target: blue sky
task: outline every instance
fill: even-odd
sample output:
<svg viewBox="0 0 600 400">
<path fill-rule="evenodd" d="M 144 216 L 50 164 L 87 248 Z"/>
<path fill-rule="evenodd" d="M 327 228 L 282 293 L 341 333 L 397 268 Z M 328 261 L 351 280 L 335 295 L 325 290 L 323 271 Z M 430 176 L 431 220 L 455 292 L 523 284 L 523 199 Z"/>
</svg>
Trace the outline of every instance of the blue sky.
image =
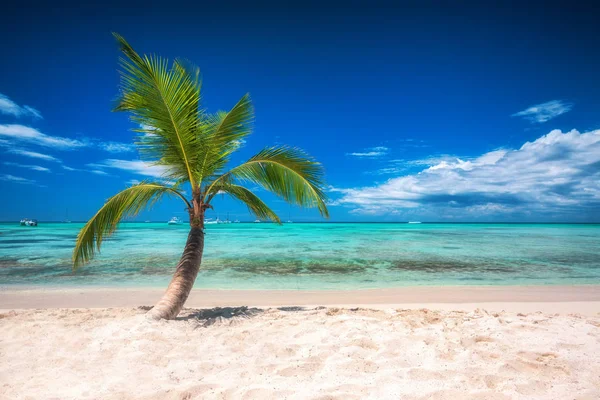
<svg viewBox="0 0 600 400">
<path fill-rule="evenodd" d="M 306 2 L 296 6 L 264 3 L 249 5 L 129 3 L 129 9 L 115 5 L 64 7 L 55 2 L 34 8 L 11 5 L 3 10 L 0 88 L 0 220 L 17 220 L 23 217 L 53 220 L 86 220 L 111 196 L 133 181 L 152 177 L 157 171 L 142 164 L 132 146 L 133 128 L 126 115 L 110 112 L 117 90 L 117 47 L 110 31 L 120 32 L 139 52 L 186 58 L 200 66 L 203 75 L 204 105 L 211 111 L 231 108 L 244 93 L 250 92 L 257 112 L 254 132 L 233 162 L 239 163 L 267 145 L 279 143 L 302 147 L 325 165 L 332 221 L 600 221 L 600 100 L 598 11 L 578 4 L 495 8 L 474 3 L 452 8 L 434 3 L 404 4 L 348 2 L 328 5 Z M 259 192 L 285 220 L 289 213 L 295 221 L 320 220 L 316 211 L 292 208 L 272 196 Z M 166 220 L 174 215 L 185 216 L 179 202 L 166 200 L 139 219 Z M 221 217 L 251 219 L 244 207 L 224 198 L 215 205 Z"/>
</svg>

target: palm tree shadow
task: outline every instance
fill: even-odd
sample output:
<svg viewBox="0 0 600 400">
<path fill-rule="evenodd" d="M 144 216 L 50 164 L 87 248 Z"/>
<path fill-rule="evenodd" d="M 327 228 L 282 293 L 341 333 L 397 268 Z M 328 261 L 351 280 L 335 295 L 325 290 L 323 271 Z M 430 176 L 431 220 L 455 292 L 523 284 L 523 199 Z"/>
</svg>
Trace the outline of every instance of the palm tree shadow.
<svg viewBox="0 0 600 400">
<path fill-rule="evenodd" d="M 265 312 L 265 309 L 254 307 L 240 306 L 242 307 L 218 307 L 207 309 L 184 309 L 180 315 L 174 320 L 197 322 L 199 327 L 207 327 L 216 324 L 234 324 L 239 323 L 243 320 L 252 318 Z M 285 307 L 277 307 L 276 310 L 287 312 L 299 312 L 308 311 L 307 307 L 297 306 L 289 306 Z M 322 309 L 325 307 L 318 307 L 315 309 Z"/>
<path fill-rule="evenodd" d="M 207 327 L 216 324 L 228 324 L 237 323 L 241 320 L 251 318 L 264 312 L 264 309 L 253 307 L 241 306 L 243 307 L 217 307 L 209 309 L 192 309 L 184 310 L 175 320 L 198 322 L 199 327 Z"/>
<path fill-rule="evenodd" d="M 294 312 L 307 311 L 307 308 L 302 306 L 285 306 L 281 307 L 278 307 L 277 310 L 288 312 Z"/>
</svg>

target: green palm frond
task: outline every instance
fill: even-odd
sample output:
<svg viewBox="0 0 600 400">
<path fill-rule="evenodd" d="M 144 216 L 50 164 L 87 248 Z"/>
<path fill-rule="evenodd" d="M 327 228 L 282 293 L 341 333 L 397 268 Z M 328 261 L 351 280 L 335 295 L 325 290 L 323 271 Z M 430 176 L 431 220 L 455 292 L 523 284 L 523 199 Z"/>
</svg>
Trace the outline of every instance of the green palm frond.
<svg viewBox="0 0 600 400">
<path fill-rule="evenodd" d="M 117 228 L 118 223 L 124 218 L 137 215 L 143 208 L 150 207 L 164 195 L 169 194 L 180 197 L 185 202 L 187 207 L 191 207 L 189 203 L 181 193 L 174 189 L 157 183 L 143 183 L 128 188 L 124 190 L 107 200 L 103 206 L 87 223 L 81 230 L 78 235 L 72 259 L 73 259 L 74 269 L 89 261 L 94 255 L 95 251 L 99 251 L 102 242 L 104 238 L 110 236 Z"/>
<path fill-rule="evenodd" d="M 232 184 L 226 184 L 216 191 L 215 194 L 223 192 L 221 193 L 227 194 L 245 204 L 248 208 L 250 212 L 260 219 L 269 220 L 280 224 L 280 220 L 276 213 L 269 208 L 262 200 L 251 191 L 243 186 Z"/>
<path fill-rule="evenodd" d="M 185 65 L 181 60 L 176 60 L 169 69 L 169 60 L 156 56 L 140 56 L 119 34 L 114 34 L 124 55 L 120 58 L 121 72 L 121 91 L 115 111 L 130 111 L 132 120 L 143 127 L 144 134 L 138 141 L 141 155 L 157 164 L 169 166 L 168 177 L 175 179 L 188 178 L 193 187 L 196 183 L 194 169 L 197 164 L 196 149 L 198 145 L 197 132 L 202 128 L 201 113 L 199 109 L 200 99 L 200 89 L 199 70 Z"/>
<path fill-rule="evenodd" d="M 210 193 L 213 187 L 217 187 L 223 182 L 229 182 L 233 179 L 255 183 L 283 198 L 287 202 L 305 207 L 316 207 L 324 218 L 329 216 L 326 204 L 326 196 L 322 189 L 324 185 L 323 178 L 323 170 L 321 164 L 315 161 L 301 150 L 284 146 L 265 148 L 256 155 L 243 164 L 234 168 L 214 181 L 209 188 Z"/>
<path fill-rule="evenodd" d="M 254 119 L 254 111 L 249 94 L 245 94 L 229 112 L 220 112 L 208 117 L 207 118 L 207 125 L 202 140 L 204 144 L 200 151 L 203 152 L 199 158 L 201 163 L 200 168 L 200 175 L 205 181 L 207 177 L 224 168 L 228 161 L 231 154 L 240 147 L 242 139 L 250 134 L 252 129 L 252 123 Z"/>
</svg>

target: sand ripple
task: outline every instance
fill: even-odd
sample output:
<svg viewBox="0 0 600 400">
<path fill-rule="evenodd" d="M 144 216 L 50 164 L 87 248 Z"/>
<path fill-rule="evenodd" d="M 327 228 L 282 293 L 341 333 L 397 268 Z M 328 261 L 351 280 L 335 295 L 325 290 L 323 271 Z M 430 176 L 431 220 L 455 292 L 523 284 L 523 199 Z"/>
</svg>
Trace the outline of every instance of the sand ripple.
<svg viewBox="0 0 600 400">
<path fill-rule="evenodd" d="M 440 312 L 425 310 L 381 310 L 289 307 L 278 309 L 243 308 L 187 310 L 179 320 L 155 323 L 146 320 L 143 309 L 46 310 L 14 311 L 0 315 L 0 399 L 15 399 L 363 399 L 596 399 L 600 398 L 600 318 L 568 315 L 489 313 L 483 310 L 471 312 Z"/>
</svg>

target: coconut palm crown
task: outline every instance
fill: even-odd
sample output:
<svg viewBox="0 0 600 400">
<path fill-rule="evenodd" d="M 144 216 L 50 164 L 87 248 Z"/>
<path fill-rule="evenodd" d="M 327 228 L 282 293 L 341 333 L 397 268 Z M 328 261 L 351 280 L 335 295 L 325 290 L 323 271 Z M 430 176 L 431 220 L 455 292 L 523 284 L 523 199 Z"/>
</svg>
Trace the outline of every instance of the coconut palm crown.
<svg viewBox="0 0 600 400">
<path fill-rule="evenodd" d="M 114 111 L 125 111 L 131 113 L 131 119 L 138 127 L 136 145 L 143 160 L 163 168 L 164 180 L 157 182 L 146 181 L 129 187 L 110 198 L 79 232 L 73 254 L 74 270 L 89 261 L 100 248 L 104 238 L 112 234 L 122 219 L 134 216 L 165 196 L 177 197 L 184 203 L 190 218 L 190 234 L 183 254 L 167 292 L 150 313 L 155 319 L 176 317 L 188 296 L 200 267 L 204 242 L 204 214 L 217 194 L 226 194 L 244 203 L 255 217 L 280 223 L 279 217 L 254 193 L 246 185 L 259 186 L 277 195 L 289 203 L 304 207 L 316 207 L 322 216 L 328 217 L 322 165 L 297 148 L 282 146 L 267 147 L 240 165 L 227 169 L 229 158 L 251 132 L 254 113 L 249 94 L 244 95 L 230 111 L 209 114 L 202 108 L 200 72 L 197 67 L 178 59 L 171 63 L 166 59 L 153 55 L 139 55 L 119 34 L 115 35 L 123 55 L 120 59 L 121 75 L 120 94 Z M 181 186 L 190 184 L 192 197 L 187 198 Z M 166 179 L 174 184 L 164 184 Z"/>
</svg>

